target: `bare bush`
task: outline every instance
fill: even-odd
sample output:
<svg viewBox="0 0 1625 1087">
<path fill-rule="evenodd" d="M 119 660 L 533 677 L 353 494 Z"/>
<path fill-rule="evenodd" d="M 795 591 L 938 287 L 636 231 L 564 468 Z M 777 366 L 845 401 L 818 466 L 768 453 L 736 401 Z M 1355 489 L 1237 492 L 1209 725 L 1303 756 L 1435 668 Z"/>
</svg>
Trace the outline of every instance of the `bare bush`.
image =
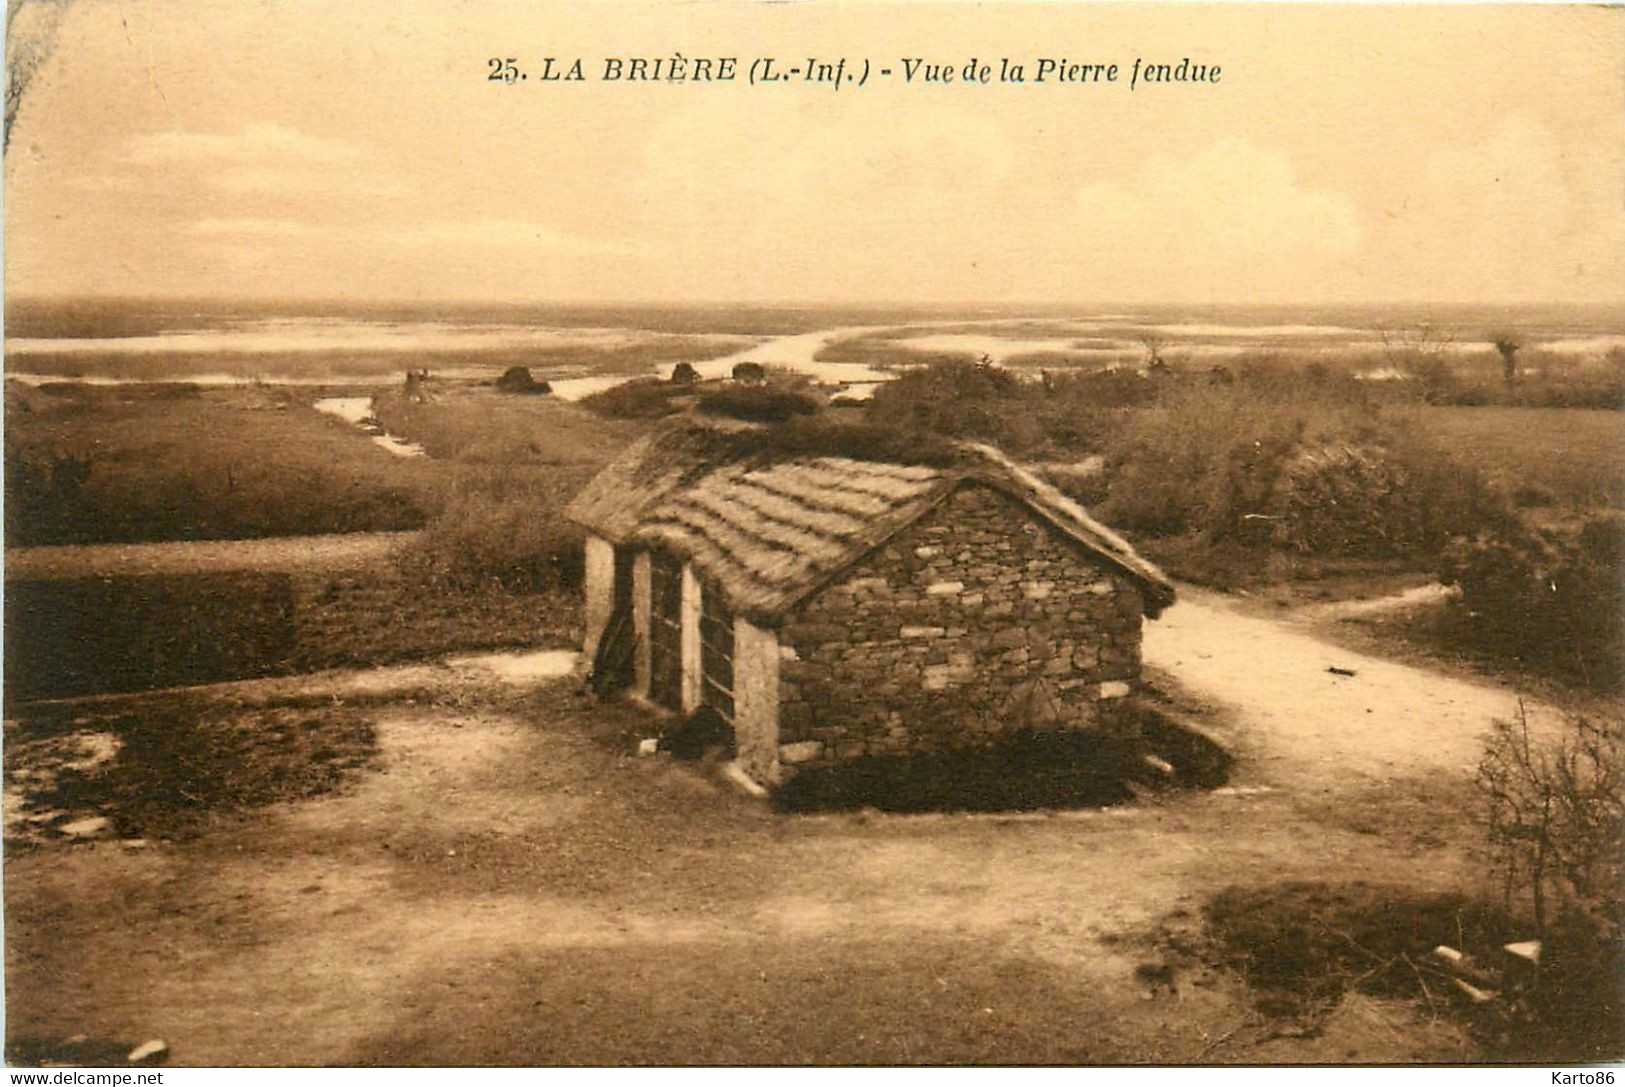
<svg viewBox="0 0 1625 1087">
<path fill-rule="evenodd" d="M 1568 718 L 1563 735 L 1545 743 L 1532 740 L 1526 713 L 1521 705 L 1516 721 L 1497 723 L 1479 768 L 1477 784 L 1486 804 L 1486 829 L 1495 874 L 1501 885 L 1507 909 L 1527 916 L 1543 946 L 1536 984 L 1512 1010 L 1514 1039 L 1541 1050 L 1558 1045 L 1562 1056 L 1617 1057 L 1623 1044 L 1619 985 L 1625 903 L 1621 895 L 1625 862 L 1625 732 L 1618 724 L 1578 715 Z"/>
</svg>

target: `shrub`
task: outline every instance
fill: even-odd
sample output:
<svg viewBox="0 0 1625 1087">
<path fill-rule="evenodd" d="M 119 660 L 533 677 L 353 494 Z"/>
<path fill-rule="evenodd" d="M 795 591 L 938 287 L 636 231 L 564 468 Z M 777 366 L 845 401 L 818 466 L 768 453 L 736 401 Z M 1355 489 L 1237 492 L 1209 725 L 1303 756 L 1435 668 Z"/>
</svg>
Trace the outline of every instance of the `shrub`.
<svg viewBox="0 0 1625 1087">
<path fill-rule="evenodd" d="M 651 377 L 628 381 L 583 398 L 581 404 L 598 414 L 612 418 L 633 419 L 656 419 L 675 413 L 683 408 L 679 398 L 693 395 L 689 385 Z"/>
<path fill-rule="evenodd" d="M 701 394 L 697 408 L 702 413 L 755 422 L 783 423 L 794 417 L 816 414 L 822 405 L 820 400 L 812 394 L 796 391 L 759 386 L 739 385 L 726 385 Z"/>
<path fill-rule="evenodd" d="M 508 369 L 496 380 L 495 387 L 500 391 L 517 394 L 538 395 L 550 393 L 552 388 L 549 382 L 535 380 L 528 367 L 515 366 Z"/>
<path fill-rule="evenodd" d="M 1230 385 L 1175 386 L 1164 391 L 1155 406 L 1133 411 L 1103 428 L 1111 482 L 1102 517 L 1129 530 L 1156 536 L 1199 535 L 1210 544 L 1321 555 L 1375 558 L 1433 554 L 1452 536 L 1502 524 L 1509 516 L 1504 503 L 1477 471 L 1460 465 L 1416 431 L 1384 421 L 1373 402 L 1348 396 L 1336 380 L 1317 385 L 1293 373 L 1260 372 Z"/>
<path fill-rule="evenodd" d="M 430 585 L 442 584 L 464 591 L 495 585 L 512 592 L 536 592 L 581 582 L 584 540 L 581 530 L 564 518 L 562 511 L 575 482 L 554 472 L 546 474 L 514 470 L 483 477 L 467 475 L 452 488 L 441 509 L 415 541 L 397 555 L 401 571 Z"/>
<path fill-rule="evenodd" d="M 1404 430 L 1383 435 L 1381 443 L 1361 446 L 1334 444 L 1296 452 L 1284 469 L 1272 495 L 1272 541 L 1302 554 L 1355 556 L 1377 558 L 1434 554 L 1454 536 L 1513 523 L 1506 500 L 1477 471 L 1458 464 L 1431 445 L 1420 444 Z"/>
<path fill-rule="evenodd" d="M 294 646 L 294 598 L 291 578 L 285 573 L 250 571 L 193 572 L 184 574 L 96 576 L 41 580 L 11 579 L 6 584 L 4 685 L 16 699 L 55 698 L 214 682 L 283 671 Z"/>
<path fill-rule="evenodd" d="M 1511 503 L 1518 509 L 1543 508 L 1552 507 L 1559 505 L 1558 496 L 1548 487 L 1538 483 L 1527 483 L 1515 487 L 1510 496 Z"/>
<path fill-rule="evenodd" d="M 1128 370 L 1097 370 L 1083 374 L 1047 374 L 1043 380 L 1023 380 L 1008 369 L 949 356 L 911 370 L 876 390 L 867 419 L 891 427 L 993 444 L 1018 457 L 1064 456 L 1101 452 L 1135 406 L 1151 405 L 1159 395 L 1159 384 Z"/>
<path fill-rule="evenodd" d="M 828 456 L 897 463 L 946 467 L 960 464 L 973 457 L 952 442 L 938 435 L 867 423 L 838 422 L 820 415 L 795 417 L 779 426 L 730 430 L 695 426 L 683 432 L 684 455 L 702 463 L 754 459 L 768 462 L 781 459 Z"/>
<path fill-rule="evenodd" d="M 1053 395 L 1065 403 L 1093 408 L 1135 407 L 1151 405 L 1156 399 L 1158 388 L 1156 383 L 1134 370 L 1118 369 L 1059 374 L 1053 375 L 1050 380 Z"/>
<path fill-rule="evenodd" d="M 1625 1020 L 1621 1016 L 1622 920 L 1625 914 L 1621 893 L 1625 867 L 1625 732 L 1617 724 L 1570 716 L 1560 738 L 1540 745 L 1532 741 L 1522 706 L 1516 722 L 1497 722 L 1476 778 L 1486 805 L 1486 827 L 1494 871 L 1503 889 L 1507 910 L 1526 911 L 1543 946 L 1534 985 L 1512 1009 L 1512 1043 L 1550 1059 L 1617 1058 L 1625 1046 Z"/>
<path fill-rule="evenodd" d="M 1506 921 L 1498 911 L 1458 893 L 1426 894 L 1399 887 L 1353 883 L 1294 882 L 1260 887 L 1229 887 L 1215 895 L 1202 907 L 1215 963 L 1238 972 L 1257 994 L 1257 1007 L 1271 1017 L 1301 1020 L 1316 1026 L 1351 991 L 1402 997 L 1429 997 L 1428 983 L 1447 988 L 1448 982 L 1426 978 L 1429 951 L 1440 943 L 1482 950 L 1509 938 Z"/>
<path fill-rule="evenodd" d="M 1339 438 L 1361 440 L 1375 425 L 1358 409 L 1295 393 L 1266 394 L 1246 383 L 1224 386 L 1185 386 L 1166 391 L 1157 406 L 1138 411 L 1110 438 L 1107 455 L 1113 481 L 1102 513 L 1110 522 L 1153 535 L 1204 534 L 1215 542 L 1240 538 L 1262 543 L 1268 531 L 1250 522 L 1270 516 L 1269 497 L 1290 456 L 1300 448 Z"/>
<path fill-rule="evenodd" d="M 81 491 L 92 473 L 91 456 L 68 452 L 25 448 L 21 443 L 8 440 L 5 444 L 5 463 L 4 480 L 7 541 L 13 545 L 54 542 L 69 536 L 81 503 Z"/>
<path fill-rule="evenodd" d="M 1621 677 L 1620 647 L 1625 643 L 1625 618 L 1620 605 L 1620 572 L 1625 555 L 1625 518 L 1613 516 L 1590 519 L 1579 532 L 1570 534 L 1509 523 L 1455 541 L 1443 551 L 1439 580 L 1461 589 L 1457 607 L 1465 614 L 1467 635 L 1481 647 L 1522 658 L 1568 666 L 1593 686 L 1617 686 Z"/>
<path fill-rule="evenodd" d="M 1038 386 L 1025 387 L 1013 373 L 999 367 L 949 357 L 914 369 L 877 388 L 867 413 L 869 421 L 901 429 L 928 432 L 955 439 L 966 439 L 991 443 L 1013 454 L 1026 453 L 1042 441 L 1044 435 L 1034 409 L 1043 390 Z"/>
<path fill-rule="evenodd" d="M 1304 553 L 1331 554 L 1358 554 L 1369 557 L 1390 556 L 1406 551 L 1420 539 L 1422 514 L 1418 496 L 1401 469 L 1378 448 L 1331 445 L 1298 453 L 1284 467 L 1274 497 L 1275 520 L 1271 522 L 1273 543 Z"/>
</svg>

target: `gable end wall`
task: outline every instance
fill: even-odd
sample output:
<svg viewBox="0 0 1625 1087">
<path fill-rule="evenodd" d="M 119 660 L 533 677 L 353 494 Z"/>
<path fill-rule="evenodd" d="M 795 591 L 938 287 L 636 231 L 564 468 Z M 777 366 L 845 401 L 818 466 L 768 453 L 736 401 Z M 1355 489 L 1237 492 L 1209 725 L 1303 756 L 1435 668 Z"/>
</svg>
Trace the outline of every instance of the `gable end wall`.
<svg viewBox="0 0 1625 1087">
<path fill-rule="evenodd" d="M 938 510 L 895 538 L 787 617 L 780 630 L 779 741 L 787 771 L 872 755 L 926 752 L 983 744 L 1024 727 L 1037 729 L 1117 727 L 1112 708 L 1138 678 L 1143 606 L 1136 584 L 1059 536 L 1020 504 L 984 485 L 969 483 L 948 499 Z"/>
</svg>

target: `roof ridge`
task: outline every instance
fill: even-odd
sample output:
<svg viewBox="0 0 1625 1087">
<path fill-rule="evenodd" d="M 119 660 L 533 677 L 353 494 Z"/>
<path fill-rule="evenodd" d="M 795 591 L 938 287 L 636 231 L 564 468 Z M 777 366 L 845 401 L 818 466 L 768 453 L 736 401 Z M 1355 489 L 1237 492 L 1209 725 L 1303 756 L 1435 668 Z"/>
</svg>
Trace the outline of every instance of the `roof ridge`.
<svg viewBox="0 0 1625 1087">
<path fill-rule="evenodd" d="M 739 612 L 771 622 L 928 514 L 964 485 L 986 486 L 1012 501 L 1073 546 L 1138 583 L 1146 613 L 1153 617 L 1174 600 L 1174 585 L 1122 537 L 1094 519 L 1085 508 L 1038 474 L 989 444 L 956 441 L 953 461 L 938 467 L 812 451 L 775 457 L 765 448 L 713 443 L 677 428 L 640 439 L 605 468 L 571 504 L 567 514 L 603 538 L 669 548 L 691 558 L 699 572 L 721 584 Z"/>
</svg>

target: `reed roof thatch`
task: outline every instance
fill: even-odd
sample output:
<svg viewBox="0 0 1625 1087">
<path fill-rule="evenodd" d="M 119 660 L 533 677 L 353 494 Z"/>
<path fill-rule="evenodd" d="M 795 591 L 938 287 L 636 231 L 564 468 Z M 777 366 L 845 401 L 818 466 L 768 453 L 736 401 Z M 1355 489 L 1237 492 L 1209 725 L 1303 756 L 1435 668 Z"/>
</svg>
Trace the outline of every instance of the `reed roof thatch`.
<svg viewBox="0 0 1625 1087">
<path fill-rule="evenodd" d="M 1174 600 L 1174 588 L 1163 573 L 1061 492 L 989 446 L 960 444 L 951 463 L 907 464 L 806 451 L 779 456 L 726 440 L 698 428 L 680 426 L 637 443 L 593 480 L 566 510 L 572 519 L 609 540 L 661 549 L 684 557 L 726 593 L 735 612 L 770 623 L 833 580 L 840 573 L 937 507 L 960 487 L 978 482 L 1009 496 L 1072 543 L 1127 576 L 1139 586 L 1148 616 L 1154 617 Z"/>
</svg>

